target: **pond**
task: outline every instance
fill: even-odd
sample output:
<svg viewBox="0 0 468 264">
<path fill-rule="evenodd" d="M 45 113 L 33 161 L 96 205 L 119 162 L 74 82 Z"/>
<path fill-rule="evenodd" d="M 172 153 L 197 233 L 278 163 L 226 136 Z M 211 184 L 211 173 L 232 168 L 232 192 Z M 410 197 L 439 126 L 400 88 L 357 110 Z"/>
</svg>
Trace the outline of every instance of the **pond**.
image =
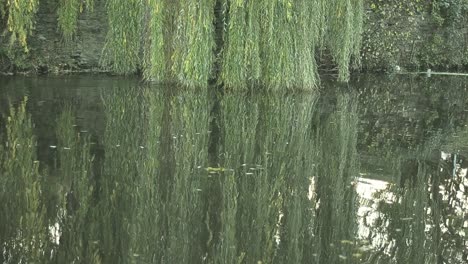
<svg viewBox="0 0 468 264">
<path fill-rule="evenodd" d="M 361 75 L 346 85 L 324 80 L 320 92 L 295 94 L 241 93 L 218 93 L 211 91 L 191 91 L 141 83 L 136 79 L 96 76 L 37 77 L 0 77 L 0 263 L 466 263 L 468 254 L 467 234 L 468 230 L 468 79 L 464 77 Z"/>
</svg>

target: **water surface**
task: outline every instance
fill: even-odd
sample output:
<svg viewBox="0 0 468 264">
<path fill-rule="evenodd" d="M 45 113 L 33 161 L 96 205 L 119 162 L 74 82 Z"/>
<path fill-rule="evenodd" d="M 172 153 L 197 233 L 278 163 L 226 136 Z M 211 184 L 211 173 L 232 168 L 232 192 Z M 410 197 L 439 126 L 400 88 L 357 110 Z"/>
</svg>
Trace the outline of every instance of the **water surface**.
<svg viewBox="0 0 468 264">
<path fill-rule="evenodd" d="M 274 95 L 256 92 L 248 94 L 185 91 L 171 87 L 142 84 L 138 80 L 97 76 L 70 76 L 66 77 L 1 77 L 0 84 L 0 263 L 465 263 L 467 259 L 468 200 L 467 196 L 468 140 L 468 79 L 455 77 L 362 76 L 347 85 L 324 81 L 320 93 Z"/>
</svg>

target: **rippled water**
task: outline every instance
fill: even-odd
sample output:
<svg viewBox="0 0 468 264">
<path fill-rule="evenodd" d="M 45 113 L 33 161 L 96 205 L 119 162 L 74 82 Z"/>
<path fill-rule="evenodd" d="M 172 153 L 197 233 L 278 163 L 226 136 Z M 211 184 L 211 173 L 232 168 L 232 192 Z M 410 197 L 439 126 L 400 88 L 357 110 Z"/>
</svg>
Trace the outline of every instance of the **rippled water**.
<svg viewBox="0 0 468 264">
<path fill-rule="evenodd" d="M 0 263 L 463 263 L 467 262 L 468 202 L 467 189 L 468 147 L 468 78 L 446 77 L 362 76 L 347 85 L 324 81 L 320 93 L 286 94 L 270 94 L 254 92 L 247 94 L 184 91 L 176 88 L 142 84 L 137 80 L 95 76 L 71 76 L 67 77 L 0 77 Z"/>
</svg>

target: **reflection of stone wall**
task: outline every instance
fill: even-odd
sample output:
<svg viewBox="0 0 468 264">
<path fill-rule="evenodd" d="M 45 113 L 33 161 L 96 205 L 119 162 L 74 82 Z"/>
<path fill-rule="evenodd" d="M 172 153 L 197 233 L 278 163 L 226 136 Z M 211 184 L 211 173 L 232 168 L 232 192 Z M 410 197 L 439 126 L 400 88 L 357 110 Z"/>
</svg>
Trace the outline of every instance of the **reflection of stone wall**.
<svg viewBox="0 0 468 264">
<path fill-rule="evenodd" d="M 427 143 L 428 139 L 439 131 L 443 133 L 450 133 L 466 124 L 468 117 L 468 113 L 465 108 L 468 102 L 466 91 L 468 87 L 464 78 L 450 77 L 417 77 L 397 76 L 384 79 L 379 76 L 364 76 L 352 86 L 362 91 L 359 99 L 361 121 L 359 147 L 361 149 L 389 151 L 389 147 L 403 149 L 414 149 Z"/>
<path fill-rule="evenodd" d="M 396 181 L 404 174 L 415 175 L 414 169 L 417 168 L 415 161 L 420 159 L 436 163 L 440 160 L 440 151 L 457 151 L 465 145 L 466 139 L 463 135 L 468 121 L 468 113 L 465 107 L 468 103 L 466 78 L 434 76 L 430 78 L 424 77 L 391 76 L 387 79 L 370 75 L 362 78 L 357 82 L 352 84 L 354 88 L 360 90 L 359 103 L 359 137 L 357 146 L 361 159 L 361 171 Z M 394 173 L 401 170 L 401 175 Z"/>
<path fill-rule="evenodd" d="M 445 12 L 439 11 L 443 15 L 434 14 L 430 3 L 425 1 L 390 0 L 386 1 L 366 0 L 366 6 L 365 29 L 362 53 L 363 68 L 368 71 L 392 69 L 397 65 L 406 68 L 442 68 L 468 65 L 468 27 L 466 22 L 467 18 L 463 18 L 467 11 L 461 15 L 462 21 L 452 25 L 449 18 L 443 19 Z M 45 72 L 60 72 L 69 70 L 82 71 L 97 70 L 107 30 L 107 21 L 105 7 L 105 1 L 95 1 L 94 12 L 85 11 L 79 16 L 77 35 L 72 43 L 65 44 L 57 27 L 57 1 L 40 1 L 40 6 L 37 16 L 35 33 L 29 38 L 30 54 L 24 54 L 21 50 L 7 51 L 8 36 L 0 39 L 0 72 L 28 71 Z"/>
</svg>

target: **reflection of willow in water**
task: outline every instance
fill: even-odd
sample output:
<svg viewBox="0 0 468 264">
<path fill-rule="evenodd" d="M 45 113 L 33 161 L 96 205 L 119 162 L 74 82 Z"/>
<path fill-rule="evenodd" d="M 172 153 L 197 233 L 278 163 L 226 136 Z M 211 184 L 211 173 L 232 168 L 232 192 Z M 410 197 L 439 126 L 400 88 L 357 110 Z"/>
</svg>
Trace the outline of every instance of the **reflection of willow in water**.
<svg viewBox="0 0 468 264">
<path fill-rule="evenodd" d="M 93 159 L 90 153 L 90 141 L 87 135 L 83 136 L 77 133 L 74 128 L 75 120 L 72 110 L 66 107 L 57 120 L 56 134 L 58 139 L 57 150 L 59 166 L 57 173 L 61 176 L 60 180 L 59 203 L 58 222 L 52 226 L 52 238 L 58 245 L 55 257 L 57 262 L 62 263 L 71 263 L 76 261 L 80 261 L 88 263 L 94 263 L 98 262 L 98 257 L 96 254 L 96 245 L 91 243 L 92 237 L 92 232 L 83 232 L 88 229 L 89 213 L 91 212 L 93 187 L 92 180 L 92 163 Z"/>
<path fill-rule="evenodd" d="M 356 262 L 359 252 L 353 252 L 355 245 L 354 238 L 356 234 L 356 194 L 353 185 L 357 171 L 357 155 L 356 151 L 357 131 L 357 106 L 356 97 L 351 94 L 340 94 L 337 98 L 336 106 L 332 108 L 332 113 L 320 116 L 316 136 L 318 146 L 317 165 L 315 179 L 317 208 L 315 217 L 313 242 L 314 246 L 314 256 L 318 263 L 336 263 L 344 260 L 348 263 Z"/>
<path fill-rule="evenodd" d="M 1 196 L 2 200 L 0 220 L 9 224 L 0 226 L 0 237 L 3 249 L 2 262 L 11 263 L 33 259 L 37 262 L 76 263 L 231 263 L 335 263 L 340 258 L 351 258 L 355 216 L 354 192 L 350 185 L 355 174 L 356 114 L 355 97 L 342 93 L 336 102 L 327 104 L 332 110 L 325 113 L 317 112 L 318 96 L 314 94 L 295 96 L 254 96 L 245 98 L 234 95 L 223 95 L 221 100 L 211 104 L 206 94 L 189 93 L 169 94 L 148 89 L 122 89 L 117 87 L 103 96 L 106 123 L 102 140 L 97 136 L 96 159 L 92 156 L 90 137 L 77 133 L 72 108 L 66 108 L 60 114 L 56 125 L 57 145 L 57 167 L 52 170 L 44 168 L 42 175 L 49 171 L 47 185 L 40 180 L 34 147 L 25 149 L 20 146 L 35 146 L 31 123 L 21 107 L 13 112 L 7 127 L 7 145 L 1 145 L 2 183 Z M 19 195 L 19 200 L 10 190 L 33 190 Z M 59 199 L 45 202 L 46 197 L 55 197 L 57 189 Z M 45 204 L 50 218 L 46 221 Z M 32 247 L 16 247 L 21 243 Z M 56 174 L 61 178 L 52 180 Z"/>
<path fill-rule="evenodd" d="M 48 245 L 45 209 L 42 203 L 42 176 L 39 171 L 39 165 L 36 155 L 36 139 L 33 133 L 33 127 L 30 117 L 25 111 L 26 99 L 16 108 L 10 107 L 10 115 L 7 120 L 6 127 L 6 145 L 0 147 L 2 159 L 0 170 L 0 214 L 0 263 L 21 263 L 42 262 L 48 258 L 48 252 L 44 250 Z"/>
<path fill-rule="evenodd" d="M 354 192 L 350 185 L 356 168 L 356 109 L 355 98 L 348 95 L 340 96 L 335 110 L 325 117 L 316 112 L 316 95 L 308 95 L 300 99 L 288 96 L 284 98 L 274 97 L 240 99 L 234 96 L 226 96 L 222 102 L 224 114 L 224 145 L 223 152 L 225 162 L 223 172 L 219 174 L 221 185 L 221 219 L 220 236 L 213 258 L 212 263 L 237 263 L 241 260 L 251 264 L 260 261 L 267 263 L 309 263 L 315 259 L 319 263 L 331 263 L 338 260 L 340 253 L 344 258 L 351 254 L 345 246 L 329 246 L 344 240 L 352 240 L 354 236 L 353 222 L 355 218 Z M 313 199 L 308 199 L 310 180 L 315 176 L 315 194 Z M 320 207 L 315 203 L 320 199 Z"/>
<path fill-rule="evenodd" d="M 392 185 L 381 193 L 388 197 L 386 202 L 377 194 L 375 198 L 379 201 L 379 218 L 370 225 L 370 233 L 374 240 L 375 251 L 369 256 L 367 263 L 466 263 L 468 254 L 466 230 L 466 212 L 468 208 L 465 189 L 458 189 L 464 182 L 464 178 L 459 176 L 454 177 L 451 170 L 446 161 L 435 158 L 430 154 L 440 142 L 426 146 L 415 152 L 414 158 L 397 163 L 395 170 L 400 172 L 400 185 Z"/>
<path fill-rule="evenodd" d="M 158 249 L 156 237 L 161 232 L 159 223 L 160 219 L 160 206 L 159 189 L 156 175 L 156 171 L 159 167 L 157 157 L 159 151 L 158 138 L 161 130 L 159 125 L 162 107 L 161 100 L 157 100 L 146 90 L 126 89 L 118 87 L 104 97 L 106 120 L 106 127 L 103 140 L 105 155 L 98 184 L 100 188 L 98 192 L 99 202 L 98 207 L 93 218 L 98 222 L 94 230 L 98 235 L 97 240 L 102 251 L 101 256 L 104 263 L 127 263 L 143 261 L 138 258 L 142 256 L 148 257 L 151 263 L 151 256 L 148 251 Z"/>
<path fill-rule="evenodd" d="M 105 99 L 107 122 L 106 131 L 104 136 L 105 158 L 101 180 L 100 202 L 101 206 L 99 218 L 102 222 L 101 237 L 104 254 L 104 262 L 128 263 L 132 261 L 150 263 L 188 263 L 193 259 L 201 259 L 201 246 L 198 240 L 201 234 L 203 213 L 200 209 L 200 173 L 205 170 L 198 168 L 206 162 L 208 127 L 208 105 L 206 95 L 187 94 L 179 96 L 171 95 L 164 97 L 156 92 L 146 90 L 142 92 L 129 92 L 118 91 Z"/>
<path fill-rule="evenodd" d="M 206 165 L 208 150 L 208 123 L 209 105 L 206 94 L 186 93 L 185 94 L 172 96 L 166 106 L 171 119 L 163 118 L 163 126 L 170 131 L 162 133 L 161 141 L 172 146 L 170 153 L 164 153 L 160 155 L 171 155 L 173 161 L 165 166 L 166 170 L 161 170 L 161 175 L 167 183 L 164 188 L 166 188 L 166 196 L 163 200 L 165 213 L 164 226 L 166 232 L 164 239 L 166 252 L 161 261 L 167 263 L 191 263 L 202 259 L 202 252 L 205 248 L 205 241 L 201 241 L 203 229 L 210 226 L 205 223 L 210 220 L 203 220 L 208 217 L 203 210 L 202 199 L 202 181 L 206 171 L 201 167 Z"/>
</svg>

